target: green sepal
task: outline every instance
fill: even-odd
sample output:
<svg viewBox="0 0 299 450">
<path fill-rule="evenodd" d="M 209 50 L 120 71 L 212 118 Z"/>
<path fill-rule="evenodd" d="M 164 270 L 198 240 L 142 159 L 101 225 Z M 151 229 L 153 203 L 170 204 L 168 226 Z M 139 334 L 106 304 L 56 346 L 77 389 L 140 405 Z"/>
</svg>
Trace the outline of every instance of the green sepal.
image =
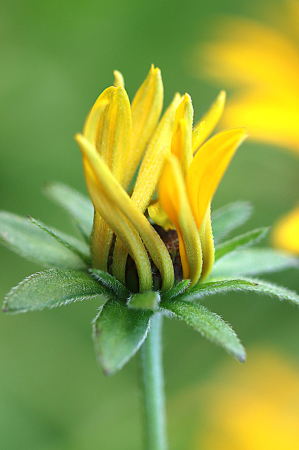
<svg viewBox="0 0 299 450">
<path fill-rule="evenodd" d="M 235 332 L 221 317 L 205 308 L 204 306 L 194 303 L 177 299 L 161 303 L 161 308 L 171 312 L 177 317 L 185 321 L 189 325 L 199 332 L 202 336 L 221 346 L 228 352 L 234 355 L 239 361 L 244 362 L 246 358 L 246 352 Z"/>
<path fill-rule="evenodd" d="M 100 301 L 100 305 L 104 303 L 110 296 L 110 292 L 104 287 L 95 281 L 89 274 L 65 269 L 52 269 L 41 272 L 35 273 L 24 280 L 7 294 L 4 301 L 3 312 L 16 313 L 39 310 L 46 308 L 51 308 L 67 304 L 71 302 L 96 298 Z"/>
<path fill-rule="evenodd" d="M 252 215 L 253 209 L 252 205 L 248 202 L 244 201 L 238 201 L 227 205 L 212 212 L 212 224 L 214 240 L 215 244 L 217 244 L 231 232 L 231 231 L 244 224 L 250 217 Z"/>
<path fill-rule="evenodd" d="M 179 300 L 190 301 L 200 300 L 204 297 L 210 295 L 220 293 L 224 293 L 228 291 L 247 290 L 251 287 L 256 286 L 256 282 L 254 280 L 244 279 L 225 279 L 223 280 L 219 280 L 211 281 L 199 284 L 188 290 L 182 294 L 178 298 Z"/>
<path fill-rule="evenodd" d="M 244 276 L 251 276 L 258 275 L 262 273 L 267 273 L 284 270 L 290 268 L 299 266 L 297 258 L 284 252 L 266 248 L 251 248 L 247 249 L 241 249 L 229 254 L 215 262 L 209 279 L 218 278 L 224 279 L 227 278 L 238 278 Z"/>
<path fill-rule="evenodd" d="M 103 306 L 93 322 L 93 334 L 96 352 L 99 361 L 103 368 L 106 375 L 112 375 L 123 367 L 138 350 L 146 337 L 150 327 L 150 319 L 153 313 L 148 310 L 138 310 L 128 308 L 125 302 L 115 297 L 113 297 Z"/>
<path fill-rule="evenodd" d="M 79 230 L 83 235 L 88 244 L 92 228 L 93 221 L 94 209 L 90 199 L 69 186 L 59 182 L 52 182 L 45 185 L 43 191 L 45 195 L 66 210 L 73 218 Z"/>
<path fill-rule="evenodd" d="M 188 287 L 190 283 L 190 280 L 188 279 L 184 279 L 171 288 L 170 290 L 162 294 L 162 301 L 167 301 L 183 293 Z"/>
<path fill-rule="evenodd" d="M 28 219 L 5 211 L 0 211 L 0 240 L 10 249 L 22 256 L 30 260 L 41 264 L 46 267 L 57 267 L 75 270 L 86 270 L 86 263 L 76 254 L 52 236 L 45 231 L 39 228 Z"/>
<path fill-rule="evenodd" d="M 245 286 L 242 290 L 254 291 L 255 292 L 276 297 L 280 300 L 286 300 L 299 305 L 299 296 L 297 293 L 286 288 L 264 280 L 247 278 L 242 280 L 242 281 L 251 283 Z"/>
<path fill-rule="evenodd" d="M 91 261 L 91 257 L 89 247 L 86 243 L 79 240 L 72 236 L 62 232 L 53 228 L 51 229 L 46 225 L 39 221 L 29 216 L 28 215 L 29 220 L 35 225 L 39 228 L 47 233 L 51 236 L 57 241 L 63 245 L 71 251 L 78 256 L 88 265 Z"/>
<path fill-rule="evenodd" d="M 253 278 L 243 278 L 239 279 L 227 279 L 210 281 L 196 286 L 188 290 L 177 298 L 177 299 L 190 302 L 195 301 L 201 301 L 206 296 L 218 293 L 225 293 L 231 291 L 250 291 L 258 293 L 277 297 L 281 300 L 287 300 L 297 304 L 299 304 L 299 295 L 288 289 L 274 284 L 267 281 Z"/>
<path fill-rule="evenodd" d="M 218 245 L 215 250 L 215 261 L 232 252 L 242 247 L 242 248 L 246 246 L 252 245 L 258 242 L 265 237 L 268 232 L 270 228 L 265 226 L 264 228 L 259 228 L 243 234 L 235 237 L 225 242 Z"/>
<path fill-rule="evenodd" d="M 131 294 L 133 295 L 128 299 L 128 307 L 130 308 L 139 309 L 143 309 L 156 310 L 159 304 L 161 298 L 159 292 L 155 291 L 149 291 L 151 292 Z"/>
<path fill-rule="evenodd" d="M 127 300 L 128 300 L 131 294 L 129 290 L 121 283 L 114 277 L 108 273 L 98 269 L 92 268 L 89 271 L 95 279 L 99 281 L 111 291 L 112 290 L 116 296 L 122 299 Z"/>
</svg>

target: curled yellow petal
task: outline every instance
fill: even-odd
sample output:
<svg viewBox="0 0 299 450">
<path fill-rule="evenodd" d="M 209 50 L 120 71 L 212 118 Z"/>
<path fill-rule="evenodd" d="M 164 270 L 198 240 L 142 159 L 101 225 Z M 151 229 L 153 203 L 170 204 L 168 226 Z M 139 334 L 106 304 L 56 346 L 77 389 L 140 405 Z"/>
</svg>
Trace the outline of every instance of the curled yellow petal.
<svg viewBox="0 0 299 450">
<path fill-rule="evenodd" d="M 97 211 L 101 214 L 101 216 L 108 224 L 110 228 L 121 240 L 128 252 L 134 260 L 137 268 L 141 292 L 145 292 L 152 289 L 152 280 L 151 267 L 146 250 L 137 232 L 130 224 L 124 216 L 115 206 L 105 194 L 105 193 L 98 181 L 92 167 L 87 158 L 83 157 L 83 162 L 85 177 L 88 190 L 91 198 Z M 125 271 L 117 277 L 118 273 L 113 274 L 125 285 Z"/>
<path fill-rule="evenodd" d="M 200 282 L 207 278 L 211 271 L 213 267 L 215 255 L 214 242 L 212 230 L 211 215 L 211 208 L 209 204 L 201 225 L 199 235 L 200 233 L 200 238 L 202 250 L 203 262 L 202 272 Z"/>
<path fill-rule="evenodd" d="M 279 221 L 274 228 L 272 235 L 272 239 L 275 246 L 284 250 L 286 250 L 299 255 L 299 204 L 295 209 L 288 214 Z"/>
<path fill-rule="evenodd" d="M 170 154 L 171 148 L 171 141 L 174 123 L 175 111 L 181 101 L 181 96 L 177 93 L 172 102 L 164 114 L 154 135 L 150 142 L 142 162 L 132 196 L 132 200 L 143 213 L 150 203 L 152 197 L 156 190 L 166 156 Z"/>
<path fill-rule="evenodd" d="M 127 162 L 125 188 L 128 187 L 135 172 L 148 143 L 152 136 L 156 127 L 162 110 L 163 102 L 163 85 L 160 70 L 152 65 L 147 77 L 137 92 L 133 100 L 131 109 L 132 113 L 132 127 L 133 131 L 131 144 Z"/>
<path fill-rule="evenodd" d="M 202 267 L 202 254 L 199 236 L 189 203 L 185 187 L 184 179 L 182 173 L 178 159 L 173 155 L 169 155 L 165 163 L 159 184 L 159 200 L 163 208 L 175 226 L 179 239 L 179 246 L 184 278 L 191 278 L 192 285 L 197 282 L 200 276 Z"/>
<path fill-rule="evenodd" d="M 111 172 L 95 149 L 83 135 L 77 134 L 76 139 L 79 145 L 83 155 L 88 161 L 95 175 L 98 185 L 113 205 L 125 216 L 141 237 L 151 256 L 154 263 L 159 270 L 162 278 L 162 288 L 164 292 L 173 286 L 174 278 L 173 268 L 170 256 L 164 244 L 159 236 L 146 218 L 132 201 L 126 192 L 117 181 L 114 177 Z"/>
<path fill-rule="evenodd" d="M 171 145 L 171 152 L 177 157 L 180 162 L 184 177 L 185 177 L 188 169 L 191 163 L 193 157 L 191 141 L 192 134 L 193 118 L 193 110 L 191 98 L 188 94 L 185 94 L 181 103 L 176 110 L 172 140 Z"/>
<path fill-rule="evenodd" d="M 125 87 L 123 75 L 117 70 L 114 70 L 113 75 L 114 73 L 114 86 L 117 87 Z"/>
<path fill-rule="evenodd" d="M 122 184 L 124 180 L 132 129 L 130 103 L 126 92 L 123 87 L 112 87 L 108 88 L 100 95 L 86 120 L 83 131 L 84 136 L 94 145 L 118 181 Z M 91 242 L 92 256 L 93 266 L 106 271 L 108 255 L 112 240 L 113 233 L 104 220 L 100 217 L 98 212 L 95 212 Z"/>
<path fill-rule="evenodd" d="M 224 107 L 225 105 L 226 95 L 225 91 L 221 91 L 215 101 L 207 112 L 197 124 L 194 128 L 193 133 L 192 141 L 192 145 L 193 153 L 195 153 L 212 132 L 220 119 L 223 113 Z"/>
<path fill-rule="evenodd" d="M 99 118 L 97 126 L 97 131 L 96 148 L 99 153 L 118 181 L 122 184 L 124 180 L 124 176 L 126 169 L 129 148 L 131 139 L 132 127 L 130 104 L 126 91 L 123 87 L 112 87 L 106 89 L 100 96 L 109 101 L 108 106 L 103 111 Z"/>
<path fill-rule="evenodd" d="M 192 210 L 198 229 L 200 229 L 204 216 L 218 186 L 234 154 L 239 146 L 247 138 L 247 133 L 244 128 L 223 131 L 217 134 L 211 138 L 202 146 L 196 154 L 189 168 L 186 180 L 186 184 L 188 196 Z"/>
</svg>

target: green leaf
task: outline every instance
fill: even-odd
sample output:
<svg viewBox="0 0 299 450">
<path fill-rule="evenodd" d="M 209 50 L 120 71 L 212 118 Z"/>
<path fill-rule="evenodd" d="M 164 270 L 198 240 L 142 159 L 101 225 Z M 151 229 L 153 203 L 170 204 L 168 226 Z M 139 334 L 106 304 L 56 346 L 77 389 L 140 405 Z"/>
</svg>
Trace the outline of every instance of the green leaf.
<svg viewBox="0 0 299 450">
<path fill-rule="evenodd" d="M 3 309 L 4 312 L 17 313 L 44 309 L 46 307 L 51 308 L 67 304 L 74 301 L 98 298 L 102 304 L 111 296 L 110 292 L 98 283 L 87 273 L 72 271 L 64 269 L 50 269 L 50 270 L 39 272 L 28 277 L 10 291 L 5 298 Z"/>
<path fill-rule="evenodd" d="M 127 300 L 130 296 L 130 291 L 121 283 L 114 277 L 108 273 L 100 270 L 98 269 L 92 268 L 88 271 L 94 276 L 94 278 L 101 282 L 104 286 L 108 287 L 108 289 L 113 291 L 118 297 Z"/>
<path fill-rule="evenodd" d="M 227 280 L 226 279 L 222 280 L 217 280 L 199 284 L 181 294 L 177 299 L 187 301 L 191 301 L 200 300 L 204 297 L 210 295 L 218 293 L 224 293 L 228 291 L 245 290 L 249 290 L 250 287 L 254 287 L 257 283 L 253 280 L 241 279 L 231 279 Z"/>
<path fill-rule="evenodd" d="M 215 262 L 214 266 L 209 278 L 211 279 L 216 278 L 236 278 L 240 276 L 253 275 L 257 275 L 263 273 L 268 273 L 283 270 L 290 268 L 299 266 L 297 258 L 286 253 L 272 249 L 257 248 L 255 249 L 246 249 L 238 250 Z"/>
<path fill-rule="evenodd" d="M 251 215 L 253 210 L 252 206 L 249 202 L 243 201 L 237 201 L 239 202 L 232 203 L 214 211 L 212 214 L 212 224 L 214 239 L 215 244 L 219 243 L 222 239 L 228 235 L 231 231 L 245 223 L 249 219 Z"/>
<path fill-rule="evenodd" d="M 185 279 L 176 284 L 175 286 L 165 293 L 162 294 L 162 301 L 167 301 L 174 297 L 178 296 L 178 295 L 183 293 L 188 287 L 190 283 L 190 281 L 189 279 Z"/>
<path fill-rule="evenodd" d="M 39 263 L 46 267 L 50 267 L 54 266 L 62 268 L 66 268 L 76 270 L 86 269 L 86 265 L 82 259 L 55 239 L 42 229 L 38 228 L 29 220 L 8 212 L 0 211 L 0 240 L 9 248 L 24 257 L 37 263 Z"/>
<path fill-rule="evenodd" d="M 169 302 L 165 302 L 160 306 L 165 310 L 169 311 L 179 318 L 185 321 L 189 325 L 196 329 L 202 336 L 223 347 L 227 351 L 235 356 L 239 361 L 244 362 L 246 357 L 246 353 L 236 334 L 228 324 L 217 315 L 201 305 L 185 301 L 175 299 Z"/>
<path fill-rule="evenodd" d="M 128 306 L 129 308 L 140 309 L 148 309 L 153 310 L 157 309 L 157 307 L 160 301 L 160 296 L 159 292 L 155 291 L 151 291 L 151 292 L 133 294 L 130 298 L 128 302 Z"/>
<path fill-rule="evenodd" d="M 236 237 L 217 246 L 215 252 L 215 261 L 221 258 L 227 254 L 232 252 L 241 247 L 252 245 L 263 239 L 269 230 L 269 227 L 256 229 Z"/>
<path fill-rule="evenodd" d="M 93 324 L 94 340 L 97 355 L 106 375 L 111 375 L 122 368 L 138 350 L 145 339 L 150 326 L 150 319 L 153 313 L 149 310 L 143 311 L 128 308 L 124 302 L 116 298 L 112 298 L 101 309 Z"/>
<path fill-rule="evenodd" d="M 35 225 L 39 228 L 44 231 L 51 236 L 56 240 L 74 253 L 78 256 L 87 264 L 91 262 L 91 257 L 89 247 L 86 243 L 79 240 L 72 236 L 55 229 L 55 228 L 50 229 L 48 226 L 37 220 L 29 216 L 28 215 L 29 220 Z"/>
<path fill-rule="evenodd" d="M 55 202 L 68 212 L 74 219 L 79 229 L 83 234 L 88 243 L 92 229 L 94 209 L 90 199 L 74 189 L 60 182 L 53 182 L 46 185 L 44 189 L 46 196 Z"/>
</svg>

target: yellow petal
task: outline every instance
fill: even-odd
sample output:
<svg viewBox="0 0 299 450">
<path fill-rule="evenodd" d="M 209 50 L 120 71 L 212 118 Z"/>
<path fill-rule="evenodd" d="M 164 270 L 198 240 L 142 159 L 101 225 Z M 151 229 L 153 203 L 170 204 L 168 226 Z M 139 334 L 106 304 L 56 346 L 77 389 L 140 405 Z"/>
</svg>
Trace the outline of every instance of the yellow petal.
<svg viewBox="0 0 299 450">
<path fill-rule="evenodd" d="M 175 226 L 179 237 L 179 246 L 184 278 L 191 278 L 192 285 L 197 282 L 200 276 L 202 267 L 202 258 L 201 245 L 197 229 L 188 200 L 182 173 L 178 159 L 173 155 L 169 155 L 165 163 L 159 184 L 159 199 L 163 208 Z"/>
<path fill-rule="evenodd" d="M 93 267 L 104 271 L 108 271 L 108 267 L 107 267 L 110 248 L 112 243 L 113 235 L 112 229 L 108 226 L 106 221 L 102 218 L 97 210 L 95 210 L 94 213 L 93 229 L 90 238 L 90 243 L 92 259 L 92 263 Z"/>
<path fill-rule="evenodd" d="M 132 200 L 143 213 L 144 213 L 150 202 L 152 197 L 156 190 L 166 156 L 170 154 L 171 146 L 171 141 L 173 130 L 175 113 L 176 109 L 181 101 L 181 96 L 177 93 L 172 102 L 164 114 L 154 135 L 150 142 L 142 162 L 132 196 Z"/>
<path fill-rule="evenodd" d="M 162 110 L 163 102 L 163 85 L 160 70 L 152 66 L 147 77 L 137 92 L 132 103 L 132 139 L 127 163 L 126 174 L 125 188 L 128 187 L 141 159 L 146 147 L 152 136 L 156 127 Z"/>
<path fill-rule="evenodd" d="M 171 229 L 175 229 L 171 221 L 168 216 L 163 209 L 159 201 L 157 200 L 153 202 L 152 202 L 150 206 L 148 207 L 148 211 L 149 215 L 154 222 L 158 225 L 162 227 L 167 231 Z"/>
<path fill-rule="evenodd" d="M 130 106 L 129 100 L 126 92 L 123 87 L 109 87 L 101 95 L 103 99 L 107 99 L 109 103 L 100 116 L 97 127 L 97 133 L 96 146 L 97 150 L 107 165 L 111 170 L 116 179 L 122 184 L 124 180 L 131 137 L 132 129 Z"/>
<path fill-rule="evenodd" d="M 197 124 L 194 128 L 193 132 L 192 141 L 192 145 L 193 153 L 195 153 L 203 143 L 207 139 L 214 129 L 221 117 L 224 109 L 226 97 L 225 91 L 221 91 L 215 101 L 211 106 L 208 111 Z"/>
<path fill-rule="evenodd" d="M 96 144 L 97 134 L 97 129 L 100 116 L 103 114 L 104 109 L 108 106 L 109 102 L 109 99 L 104 97 L 101 94 L 93 106 L 85 121 L 83 129 L 83 135 L 92 143 Z"/>
<path fill-rule="evenodd" d="M 96 148 L 119 182 L 123 184 L 131 136 L 131 113 L 129 100 L 126 92 L 123 87 L 112 87 L 106 89 L 99 97 L 92 109 L 85 123 L 83 134 Z M 104 222 L 96 211 L 93 228 L 91 245 L 92 255 L 92 260 L 95 267 L 104 270 L 107 266 L 107 259 L 112 240 L 113 233 L 105 221 Z"/>
<path fill-rule="evenodd" d="M 200 229 L 201 224 L 208 207 L 221 180 L 235 152 L 239 146 L 247 138 L 247 133 L 245 129 L 240 128 L 225 131 L 217 134 L 208 140 L 199 150 L 196 154 L 189 168 L 186 180 L 186 184 L 188 196 L 192 210 L 198 229 Z"/>
<path fill-rule="evenodd" d="M 286 250 L 299 255 L 299 205 L 297 208 L 292 211 L 278 222 L 273 231 L 272 235 L 272 239 L 275 246 L 284 250 Z"/>
<path fill-rule="evenodd" d="M 191 98 L 188 94 L 185 94 L 183 100 L 176 110 L 172 140 L 171 145 L 171 152 L 177 157 L 180 162 L 184 177 L 185 177 L 188 169 L 191 163 L 193 157 L 191 141 L 193 121 L 193 110 Z"/>
<path fill-rule="evenodd" d="M 123 75 L 118 71 L 116 70 L 115 69 L 113 73 L 114 75 L 114 86 L 116 87 L 120 87 L 120 86 L 124 88 L 125 87 Z"/>
<path fill-rule="evenodd" d="M 88 191 L 96 209 L 123 243 L 128 252 L 134 260 L 137 268 L 141 293 L 152 289 L 152 279 L 151 268 L 148 256 L 143 244 L 137 232 L 128 222 L 124 216 L 115 206 L 106 195 L 100 184 L 99 184 L 92 167 L 87 159 L 84 156 L 83 162 L 85 177 Z M 113 274 L 124 284 L 125 282 L 125 271 Z"/>
<path fill-rule="evenodd" d="M 76 139 L 84 156 L 88 161 L 93 171 L 99 186 L 109 200 L 128 220 L 140 235 L 149 252 L 154 263 L 159 270 L 161 274 L 163 284 L 162 288 L 164 292 L 173 286 L 174 278 L 173 268 L 170 256 L 164 244 L 159 236 L 146 218 L 134 204 L 126 192 L 113 176 L 111 172 L 93 146 L 81 135 L 77 134 Z"/>
<path fill-rule="evenodd" d="M 213 268 L 215 252 L 214 246 L 214 242 L 212 230 L 211 215 L 211 209 L 209 204 L 203 220 L 202 224 L 200 228 L 200 239 L 201 243 L 203 260 L 203 264 L 201 276 L 200 281 L 202 281 L 207 278 Z"/>
</svg>

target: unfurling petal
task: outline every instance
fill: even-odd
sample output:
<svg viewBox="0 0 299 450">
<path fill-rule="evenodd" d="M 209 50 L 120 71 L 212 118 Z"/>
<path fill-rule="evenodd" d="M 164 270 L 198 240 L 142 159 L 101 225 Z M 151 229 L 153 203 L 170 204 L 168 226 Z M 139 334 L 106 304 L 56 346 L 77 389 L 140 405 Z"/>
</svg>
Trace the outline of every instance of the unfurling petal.
<svg viewBox="0 0 299 450">
<path fill-rule="evenodd" d="M 132 201 L 136 204 L 140 211 L 144 213 L 150 202 L 157 188 L 165 159 L 170 154 L 171 146 L 171 141 L 173 130 L 175 113 L 176 109 L 181 101 L 181 96 L 177 93 L 172 102 L 164 114 L 154 135 L 151 140 L 144 157 L 140 168 L 134 190 L 132 196 Z"/>
<path fill-rule="evenodd" d="M 183 100 L 176 110 L 173 133 L 171 145 L 171 153 L 175 155 L 179 159 L 180 163 L 184 177 L 185 178 L 188 169 L 190 165 L 193 158 L 192 148 L 191 143 L 193 120 L 193 110 L 191 98 L 188 94 L 185 94 Z"/>
<path fill-rule="evenodd" d="M 239 146 L 247 137 L 246 129 L 240 128 L 225 131 L 217 134 L 207 141 L 199 150 L 196 154 L 189 168 L 186 180 L 186 184 L 188 196 L 192 210 L 198 229 L 200 229 L 204 216 L 218 186 L 235 152 Z"/>
<path fill-rule="evenodd" d="M 193 153 L 196 153 L 200 147 L 210 135 L 216 126 L 222 115 L 225 105 L 226 95 L 225 91 L 221 91 L 215 101 L 207 112 L 197 124 L 194 128 L 193 132 L 192 141 L 192 145 Z"/>
<path fill-rule="evenodd" d="M 201 245 L 198 232 L 189 203 L 186 191 L 184 179 L 182 173 L 178 159 L 174 155 L 170 155 L 167 159 L 164 166 L 159 185 L 159 199 L 163 208 L 172 221 L 176 228 L 179 239 L 179 246 L 184 278 L 190 278 L 193 285 L 197 282 L 200 276 L 202 268 L 202 256 Z"/>
<path fill-rule="evenodd" d="M 131 109 L 132 113 L 132 127 L 133 131 L 131 144 L 127 161 L 126 176 L 124 187 L 127 189 L 142 157 L 147 145 L 149 142 L 156 128 L 163 106 L 163 85 L 160 70 L 152 66 L 147 77 L 137 92 L 133 100 Z"/>
<path fill-rule="evenodd" d="M 162 290 L 165 291 L 172 287 L 174 280 L 174 275 L 173 268 L 170 256 L 164 244 L 157 233 L 146 218 L 134 204 L 126 192 L 113 176 L 111 172 L 93 146 L 81 135 L 76 134 L 76 139 L 79 144 L 83 155 L 88 161 L 97 181 L 98 188 L 102 190 L 113 206 L 118 209 L 127 219 L 140 235 L 149 252 L 154 263 L 161 273 L 162 281 Z M 94 193 L 90 193 L 92 200 Z"/>
<path fill-rule="evenodd" d="M 123 185 L 128 154 L 131 138 L 132 129 L 130 103 L 126 92 L 123 87 L 112 87 L 108 88 L 100 95 L 88 116 L 84 125 L 83 134 L 96 148 L 118 181 Z M 112 242 L 113 232 L 96 210 L 95 214 L 91 239 L 92 257 L 93 266 L 102 270 L 107 270 L 107 264 L 110 247 Z M 118 73 L 114 75 L 120 80 L 122 74 Z"/>
</svg>

